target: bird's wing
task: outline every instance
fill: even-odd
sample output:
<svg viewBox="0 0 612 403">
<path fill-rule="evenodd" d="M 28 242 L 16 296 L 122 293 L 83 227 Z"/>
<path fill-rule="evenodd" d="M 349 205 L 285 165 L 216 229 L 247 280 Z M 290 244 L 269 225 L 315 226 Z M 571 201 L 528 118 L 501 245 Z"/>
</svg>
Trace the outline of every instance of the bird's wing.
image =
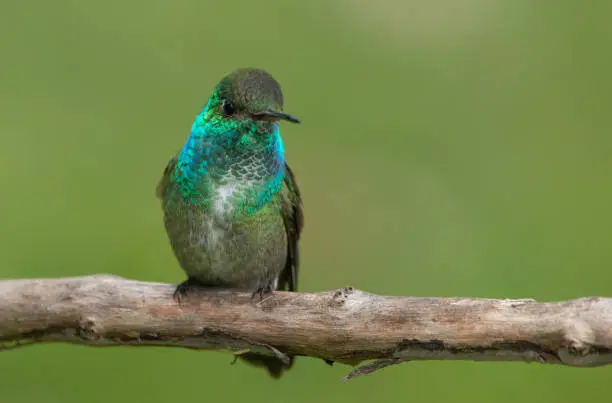
<svg viewBox="0 0 612 403">
<path fill-rule="evenodd" d="M 298 243 L 303 226 L 304 219 L 302 202 L 300 192 L 296 181 L 292 171 L 286 163 L 283 188 L 281 192 L 283 218 L 288 242 L 288 250 L 287 261 L 280 278 L 279 285 L 279 289 L 284 289 L 287 284 L 289 291 L 297 291 L 297 287 L 299 260 L 299 252 Z"/>
<path fill-rule="evenodd" d="M 164 170 L 161 178 L 156 188 L 156 196 L 161 199 L 162 199 L 164 191 L 170 180 L 170 175 L 176 164 L 177 158 L 176 156 L 171 158 Z"/>
</svg>

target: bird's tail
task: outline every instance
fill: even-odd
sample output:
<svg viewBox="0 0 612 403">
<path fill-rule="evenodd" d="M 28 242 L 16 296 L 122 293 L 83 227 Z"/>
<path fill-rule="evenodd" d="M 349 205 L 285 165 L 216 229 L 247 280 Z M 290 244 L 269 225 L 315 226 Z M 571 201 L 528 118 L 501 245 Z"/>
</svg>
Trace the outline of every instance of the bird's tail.
<svg viewBox="0 0 612 403">
<path fill-rule="evenodd" d="M 239 356 L 239 358 L 257 367 L 262 367 L 266 368 L 270 376 L 275 379 L 279 379 L 283 374 L 283 373 L 291 368 L 293 364 L 294 358 L 290 356 L 290 360 L 289 364 L 283 363 L 280 359 L 273 357 L 252 353 L 246 353 Z"/>
</svg>

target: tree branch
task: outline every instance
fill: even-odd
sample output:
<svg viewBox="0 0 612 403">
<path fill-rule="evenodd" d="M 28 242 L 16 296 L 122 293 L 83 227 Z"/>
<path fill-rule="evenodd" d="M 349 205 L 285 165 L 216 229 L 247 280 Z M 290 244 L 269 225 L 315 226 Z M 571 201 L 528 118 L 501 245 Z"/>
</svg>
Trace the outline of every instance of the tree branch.
<svg viewBox="0 0 612 403">
<path fill-rule="evenodd" d="M 37 343 L 61 342 L 99 346 L 166 346 L 214 350 L 228 350 L 235 354 L 250 351 L 286 359 L 288 355 L 303 355 L 355 365 L 365 360 L 375 360 L 350 373 L 345 379 L 405 361 L 424 360 L 531 361 L 582 367 L 600 366 L 612 363 L 612 299 L 596 297 L 561 302 L 541 303 L 531 300 L 504 300 L 465 298 L 423 298 L 378 296 L 347 287 L 338 291 L 313 293 L 276 292 L 262 300 L 252 299 L 251 294 L 226 290 L 193 293 L 179 304 L 172 299 L 173 285 L 128 280 L 113 276 L 99 275 L 73 278 L 9 280 L 0 281 L 0 342 L 2 350 Z"/>
</svg>

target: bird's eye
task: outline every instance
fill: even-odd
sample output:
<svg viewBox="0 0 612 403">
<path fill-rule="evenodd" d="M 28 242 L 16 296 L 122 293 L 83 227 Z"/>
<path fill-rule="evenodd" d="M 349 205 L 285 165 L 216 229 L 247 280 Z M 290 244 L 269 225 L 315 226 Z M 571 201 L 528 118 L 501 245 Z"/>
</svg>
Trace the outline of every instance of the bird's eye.
<svg viewBox="0 0 612 403">
<path fill-rule="evenodd" d="M 229 101 L 223 99 L 221 107 L 223 114 L 228 115 L 228 116 L 233 114 L 235 112 L 234 107 Z"/>
</svg>

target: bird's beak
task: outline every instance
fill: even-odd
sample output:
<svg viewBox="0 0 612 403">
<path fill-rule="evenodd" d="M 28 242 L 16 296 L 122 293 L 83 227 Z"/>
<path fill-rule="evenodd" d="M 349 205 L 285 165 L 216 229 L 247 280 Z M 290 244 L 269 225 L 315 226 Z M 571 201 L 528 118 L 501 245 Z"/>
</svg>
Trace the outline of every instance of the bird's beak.
<svg viewBox="0 0 612 403">
<path fill-rule="evenodd" d="M 292 115 L 282 112 L 271 109 L 267 109 L 260 112 L 252 113 L 256 118 L 270 120 L 277 120 L 282 119 L 294 123 L 300 123 L 300 120 L 296 117 Z"/>
</svg>

